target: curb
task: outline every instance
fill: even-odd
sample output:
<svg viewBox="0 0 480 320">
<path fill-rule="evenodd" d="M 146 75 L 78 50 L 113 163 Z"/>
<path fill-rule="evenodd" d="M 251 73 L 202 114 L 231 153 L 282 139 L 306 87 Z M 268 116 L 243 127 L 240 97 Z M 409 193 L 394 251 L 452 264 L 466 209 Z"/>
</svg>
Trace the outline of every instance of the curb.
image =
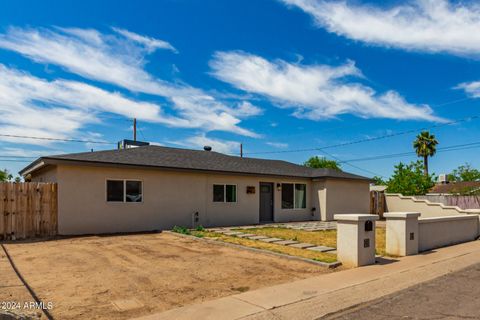
<svg viewBox="0 0 480 320">
<path fill-rule="evenodd" d="M 189 235 L 178 233 L 171 231 L 163 231 L 163 233 L 170 234 L 175 236 L 182 237 L 194 240 L 201 241 L 213 244 L 218 244 L 229 247 L 234 248 L 265 254 L 271 255 L 291 260 L 301 261 L 320 266 L 332 269 L 336 268 L 342 265 L 340 261 L 330 263 L 318 261 L 313 260 L 301 257 L 293 256 L 288 255 L 267 250 L 249 247 L 244 246 L 210 239 L 196 237 L 192 235 Z"/>
</svg>

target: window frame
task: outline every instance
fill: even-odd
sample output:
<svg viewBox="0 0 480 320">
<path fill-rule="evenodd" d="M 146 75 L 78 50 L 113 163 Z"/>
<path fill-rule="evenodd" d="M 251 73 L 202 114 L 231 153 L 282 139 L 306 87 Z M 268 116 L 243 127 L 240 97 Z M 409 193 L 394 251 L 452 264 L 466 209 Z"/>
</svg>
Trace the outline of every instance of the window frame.
<svg viewBox="0 0 480 320">
<path fill-rule="evenodd" d="M 215 203 L 238 203 L 238 185 L 233 183 L 212 183 L 212 202 Z M 215 185 L 222 186 L 223 186 L 223 201 L 214 201 L 214 186 L 217 186 Z M 235 201 L 227 201 L 227 197 L 226 188 L 227 185 L 231 186 L 235 186 Z"/>
<path fill-rule="evenodd" d="M 144 184 L 143 180 L 139 179 L 134 179 L 110 178 L 106 178 L 105 181 L 105 202 L 109 204 L 116 204 L 114 203 L 123 204 L 127 203 L 130 204 L 140 204 L 144 202 Z M 126 199 L 127 190 L 126 189 L 126 182 L 128 181 L 133 181 L 140 182 L 141 184 L 141 192 L 142 198 L 141 196 L 141 201 L 133 202 L 127 202 Z M 122 181 L 123 183 L 123 201 L 108 201 L 108 181 Z"/>
<path fill-rule="evenodd" d="M 303 182 L 280 182 L 281 186 L 280 196 L 281 200 L 280 202 L 281 210 L 306 210 L 307 208 L 307 204 L 308 198 L 307 196 L 308 184 Z M 283 193 L 283 185 L 285 184 L 289 184 L 293 185 L 292 191 L 293 193 L 293 207 L 291 208 L 283 208 L 282 203 L 283 205 L 282 191 Z M 296 199 L 296 194 L 295 190 L 296 185 L 305 185 L 305 208 L 297 208 L 295 207 Z"/>
</svg>

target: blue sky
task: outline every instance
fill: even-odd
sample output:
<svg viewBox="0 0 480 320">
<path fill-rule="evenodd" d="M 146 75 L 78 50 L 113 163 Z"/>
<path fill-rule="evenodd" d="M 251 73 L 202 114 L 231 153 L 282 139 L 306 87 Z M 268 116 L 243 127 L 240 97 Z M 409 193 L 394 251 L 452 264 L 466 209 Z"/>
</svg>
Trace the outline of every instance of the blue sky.
<svg viewBox="0 0 480 320">
<path fill-rule="evenodd" d="M 299 163 L 314 155 L 324 155 L 345 161 L 413 151 L 411 145 L 417 131 L 428 126 L 440 141 L 439 148 L 480 142 L 480 119 L 468 119 L 479 115 L 480 82 L 480 8 L 473 2 L 424 1 L 357 1 L 335 2 L 317 0 L 141 1 L 85 1 L 12 1 L 2 3 L 0 20 L 0 134 L 84 140 L 106 143 L 81 143 L 0 137 L 0 166 L 16 172 L 36 156 L 43 155 L 115 148 L 112 143 L 131 136 L 131 117 L 137 117 L 140 130 L 137 138 L 167 146 L 198 148 L 208 144 L 219 152 L 238 153 L 239 143 L 243 143 L 245 153 L 250 156 L 281 159 Z M 441 151 L 431 161 L 431 170 L 437 173 L 447 172 L 466 162 L 480 168 L 479 148 L 469 148 L 452 151 Z M 368 176 L 379 175 L 389 177 L 396 162 L 416 160 L 414 155 L 342 163 L 344 170 Z M 350 144 L 354 142 L 392 134 L 388 138 Z M 327 147 L 325 150 L 294 151 Z"/>
</svg>

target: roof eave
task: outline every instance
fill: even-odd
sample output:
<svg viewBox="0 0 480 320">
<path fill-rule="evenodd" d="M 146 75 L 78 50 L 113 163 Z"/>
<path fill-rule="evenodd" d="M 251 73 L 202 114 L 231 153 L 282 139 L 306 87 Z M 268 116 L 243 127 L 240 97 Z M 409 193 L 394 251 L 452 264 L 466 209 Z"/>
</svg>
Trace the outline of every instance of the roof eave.
<svg viewBox="0 0 480 320">
<path fill-rule="evenodd" d="M 19 175 L 23 176 L 24 177 L 29 174 L 42 168 L 46 166 L 47 164 L 44 158 L 39 158 L 21 170 L 19 171 Z"/>
</svg>

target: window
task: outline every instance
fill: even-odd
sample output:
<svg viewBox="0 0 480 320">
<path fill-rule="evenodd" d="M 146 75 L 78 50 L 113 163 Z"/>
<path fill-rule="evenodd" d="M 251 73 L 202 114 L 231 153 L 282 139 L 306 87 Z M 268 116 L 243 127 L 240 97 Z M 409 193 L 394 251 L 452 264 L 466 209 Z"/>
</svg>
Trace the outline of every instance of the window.
<svg viewBox="0 0 480 320">
<path fill-rule="evenodd" d="M 142 181 L 130 180 L 107 180 L 107 202 L 142 202 L 143 198 Z"/>
<path fill-rule="evenodd" d="M 107 201 L 110 202 L 123 202 L 124 196 L 124 181 L 122 180 L 108 180 L 107 183 Z"/>
<path fill-rule="evenodd" d="M 282 209 L 293 209 L 294 205 L 294 203 L 293 184 L 289 184 L 286 183 L 282 184 Z"/>
<path fill-rule="evenodd" d="M 213 202 L 237 202 L 237 187 L 236 185 L 232 185 L 214 184 L 213 187 Z"/>
<path fill-rule="evenodd" d="M 306 208 L 306 184 L 295 184 L 295 191 L 294 195 L 295 203 L 295 208 L 298 209 L 302 209 Z"/>
<path fill-rule="evenodd" d="M 226 202 L 236 202 L 236 185 L 226 185 Z"/>
<path fill-rule="evenodd" d="M 306 184 L 282 183 L 282 209 L 306 209 Z"/>
<path fill-rule="evenodd" d="M 124 183 L 126 183 L 126 198 L 125 196 L 126 202 L 142 202 L 142 182 L 140 181 L 128 181 L 128 180 Z"/>
<path fill-rule="evenodd" d="M 222 185 L 214 185 L 213 188 L 213 201 L 216 202 L 223 202 L 225 201 L 225 197 L 224 193 L 225 193 L 224 187 L 226 186 Z"/>
</svg>

